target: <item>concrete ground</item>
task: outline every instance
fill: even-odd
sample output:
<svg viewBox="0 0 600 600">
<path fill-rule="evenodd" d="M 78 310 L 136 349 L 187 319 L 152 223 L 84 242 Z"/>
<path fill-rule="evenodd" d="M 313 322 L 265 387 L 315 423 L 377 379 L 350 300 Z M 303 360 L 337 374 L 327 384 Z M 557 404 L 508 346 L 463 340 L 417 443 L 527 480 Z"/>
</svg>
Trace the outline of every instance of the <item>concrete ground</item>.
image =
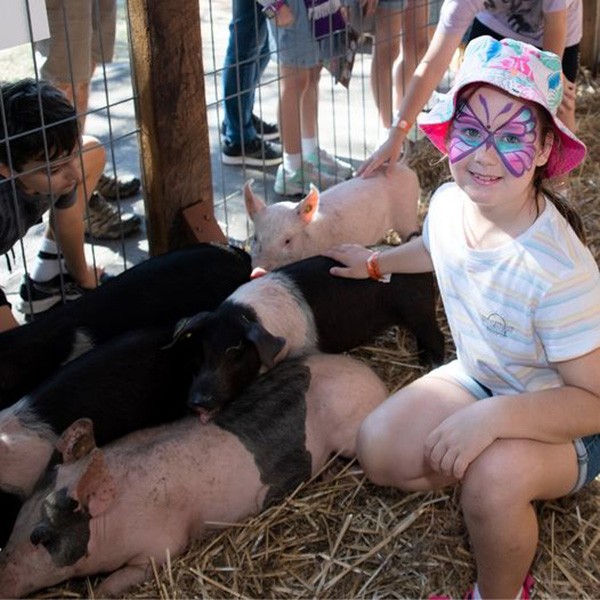
<svg viewBox="0 0 600 600">
<path fill-rule="evenodd" d="M 221 164 L 219 126 L 222 120 L 220 72 L 227 43 L 231 4 L 229 0 L 200 0 L 204 70 L 206 74 L 207 112 L 212 153 L 212 173 L 216 216 L 224 232 L 231 240 L 242 241 L 248 237 L 250 229 L 244 210 L 240 191 L 243 183 L 249 176 L 257 180 L 253 189 L 270 203 L 279 200 L 272 190 L 277 167 L 262 169 L 225 166 Z M 107 172 L 123 177 L 131 175 L 140 176 L 138 137 L 131 80 L 125 0 L 118 0 L 117 40 L 113 62 L 97 68 L 93 81 L 89 115 L 86 124 L 86 133 L 94 135 L 107 145 L 108 152 Z M 349 89 L 334 84 L 328 72 L 323 70 L 320 87 L 319 139 L 320 145 L 356 166 L 375 149 L 380 132 L 369 83 L 371 55 L 365 51 L 357 54 Z M 148 249 L 145 228 L 123 241 L 86 243 L 86 251 L 90 259 L 105 267 L 108 273 L 116 274 L 148 257 Z M 44 227 L 39 225 L 32 228 L 22 243 L 15 246 L 10 269 L 7 262 L 0 258 L 0 282 L 14 306 L 18 303 L 18 289 L 24 273 L 32 265 Z M 5 81 L 33 75 L 42 58 L 33 52 L 29 45 L 0 51 L 0 71 Z M 276 121 L 278 89 L 278 74 L 276 62 L 271 60 L 256 96 L 255 111 L 269 121 Z M 121 210 L 144 215 L 143 188 L 138 196 L 121 202 Z"/>
</svg>

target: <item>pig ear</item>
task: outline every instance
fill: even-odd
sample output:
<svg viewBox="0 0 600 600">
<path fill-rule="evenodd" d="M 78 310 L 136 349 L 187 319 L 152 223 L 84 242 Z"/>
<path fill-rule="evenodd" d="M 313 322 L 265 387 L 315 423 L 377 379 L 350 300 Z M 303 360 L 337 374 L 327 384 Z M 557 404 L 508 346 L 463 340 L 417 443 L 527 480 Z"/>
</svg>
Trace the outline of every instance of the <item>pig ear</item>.
<svg viewBox="0 0 600 600">
<path fill-rule="evenodd" d="M 184 318 L 178 321 L 175 327 L 171 341 L 168 345 L 163 347 L 163 349 L 168 349 L 172 347 L 182 339 L 199 329 L 211 314 L 211 313 L 207 311 L 198 313 L 192 317 Z"/>
<path fill-rule="evenodd" d="M 93 452 L 87 467 L 77 483 L 74 495 L 74 499 L 79 502 L 80 506 L 93 517 L 105 512 L 115 498 L 116 492 L 116 484 L 106 464 L 102 451 L 96 448 Z"/>
<path fill-rule="evenodd" d="M 265 209 L 266 205 L 263 200 L 254 194 L 251 187 L 254 182 L 254 179 L 248 179 L 243 187 L 244 200 L 247 213 L 250 219 L 254 221 L 255 215 Z"/>
<path fill-rule="evenodd" d="M 246 332 L 246 336 L 248 340 L 254 343 L 257 349 L 261 362 L 269 369 L 273 367 L 275 363 L 275 358 L 285 345 L 285 338 L 273 335 L 269 332 L 258 322 L 253 322 L 248 325 Z"/>
<path fill-rule="evenodd" d="M 93 425 L 91 419 L 83 418 L 74 422 L 65 430 L 56 443 L 56 448 L 62 455 L 64 465 L 73 462 L 90 453 L 96 446 L 93 431 Z"/>
<path fill-rule="evenodd" d="M 310 223 L 313 219 L 317 211 L 319 203 L 320 195 L 318 189 L 311 183 L 309 193 L 304 199 L 299 202 L 297 209 L 297 213 L 301 220 L 306 224 Z"/>
</svg>

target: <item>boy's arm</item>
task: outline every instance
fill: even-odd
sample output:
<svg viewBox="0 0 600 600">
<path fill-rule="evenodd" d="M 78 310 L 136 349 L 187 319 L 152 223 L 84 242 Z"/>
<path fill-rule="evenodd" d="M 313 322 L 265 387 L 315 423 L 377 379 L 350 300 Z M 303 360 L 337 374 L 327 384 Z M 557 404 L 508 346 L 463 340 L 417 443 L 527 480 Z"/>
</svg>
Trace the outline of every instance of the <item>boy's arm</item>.
<svg viewBox="0 0 600 600">
<path fill-rule="evenodd" d="M 19 324 L 12 313 L 10 304 L 7 299 L 3 291 L 0 288 L 0 332 L 19 326 Z"/>
<path fill-rule="evenodd" d="M 97 284 L 97 279 L 102 273 L 101 269 L 88 266 L 86 260 L 84 249 L 84 225 L 82 208 L 79 201 L 69 207 L 54 210 L 51 219 L 51 230 L 65 259 L 68 271 L 78 284 L 85 288 L 95 288 Z"/>
</svg>

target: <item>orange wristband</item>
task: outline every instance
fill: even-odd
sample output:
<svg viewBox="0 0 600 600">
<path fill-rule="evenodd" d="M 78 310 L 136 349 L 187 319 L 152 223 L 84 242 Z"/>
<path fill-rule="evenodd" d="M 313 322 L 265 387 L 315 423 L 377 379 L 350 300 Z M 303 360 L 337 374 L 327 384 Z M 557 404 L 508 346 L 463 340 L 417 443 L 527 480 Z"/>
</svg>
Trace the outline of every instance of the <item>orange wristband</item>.
<svg viewBox="0 0 600 600">
<path fill-rule="evenodd" d="M 397 114 L 394 118 L 392 123 L 392 127 L 398 129 L 402 131 L 406 134 L 408 134 L 413 124 L 404 119 L 403 119 Z"/>
<path fill-rule="evenodd" d="M 378 260 L 380 253 L 378 251 L 371 254 L 367 260 L 367 271 L 369 278 L 379 281 L 384 277 L 379 267 Z"/>
</svg>

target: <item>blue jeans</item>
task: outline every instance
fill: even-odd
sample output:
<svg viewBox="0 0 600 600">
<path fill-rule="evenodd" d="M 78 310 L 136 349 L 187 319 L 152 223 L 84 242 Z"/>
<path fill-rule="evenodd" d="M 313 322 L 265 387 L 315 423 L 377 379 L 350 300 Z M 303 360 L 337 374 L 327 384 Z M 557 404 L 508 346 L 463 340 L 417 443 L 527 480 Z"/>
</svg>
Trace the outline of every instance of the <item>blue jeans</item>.
<svg viewBox="0 0 600 600">
<path fill-rule="evenodd" d="M 232 0 L 232 19 L 229 26 L 230 33 L 223 71 L 224 113 L 224 132 L 227 139 L 234 143 L 246 143 L 257 138 L 257 132 L 252 123 L 252 115 L 256 88 L 270 59 L 268 35 L 265 16 L 262 14 L 260 5 L 254 0 Z"/>
</svg>

